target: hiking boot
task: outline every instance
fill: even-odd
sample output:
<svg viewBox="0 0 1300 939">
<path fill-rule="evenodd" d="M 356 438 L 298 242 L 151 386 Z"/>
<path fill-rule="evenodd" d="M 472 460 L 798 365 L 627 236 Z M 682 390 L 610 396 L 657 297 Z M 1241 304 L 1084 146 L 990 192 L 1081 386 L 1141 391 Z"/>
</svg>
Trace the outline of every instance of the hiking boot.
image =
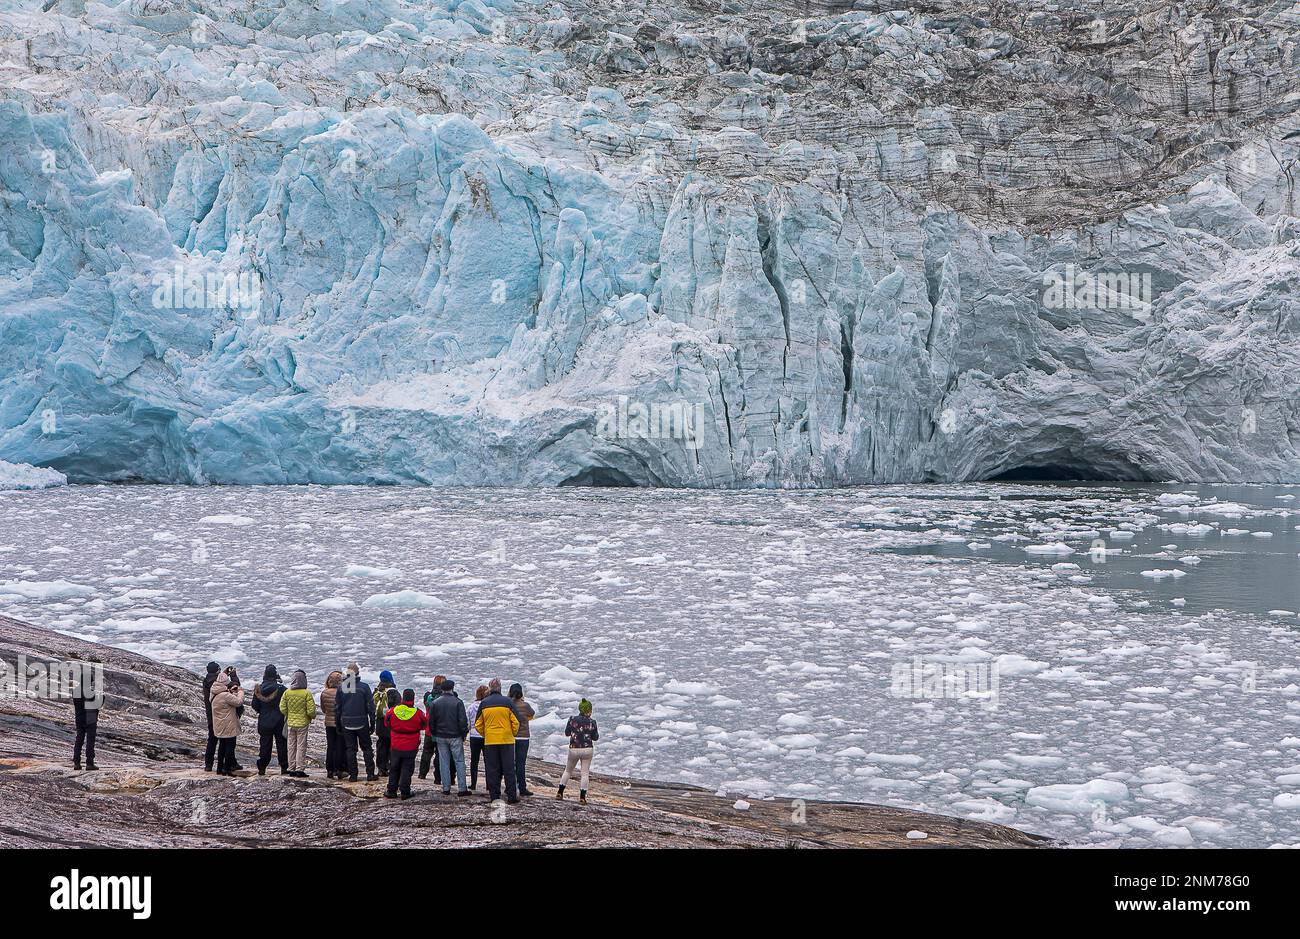
<svg viewBox="0 0 1300 939">
<path fill-rule="evenodd" d="M 366 782 L 372 782 L 377 781 L 381 778 L 377 774 L 369 773 L 366 778 Z"/>
<path fill-rule="evenodd" d="M 464 797 L 473 795 L 472 791 L 466 790 L 462 790 L 457 792 L 457 797 Z"/>
<path fill-rule="evenodd" d="M 93 771 L 98 769 L 97 765 L 93 761 L 89 761 L 85 764 L 88 771 Z"/>
<path fill-rule="evenodd" d="M 406 800 L 412 798 L 413 793 L 402 793 L 400 797 L 401 800 Z"/>
<path fill-rule="evenodd" d="M 257 776 L 265 776 L 265 768 L 259 767 L 257 771 Z"/>
<path fill-rule="evenodd" d="M 515 798 L 506 800 L 506 804 L 511 805 L 518 804 L 521 800 L 517 797 Z"/>
<path fill-rule="evenodd" d="M 398 794 L 395 792 L 389 791 L 385 791 L 384 796 L 386 798 L 397 798 Z"/>
<path fill-rule="evenodd" d="M 354 782 L 358 781 L 358 775 L 350 775 L 347 777 L 347 781 Z"/>
<path fill-rule="evenodd" d="M 82 764 L 79 760 L 74 762 L 73 769 L 77 771 L 81 771 L 83 769 Z"/>
<path fill-rule="evenodd" d="M 564 796 L 565 786 L 560 784 L 557 789 L 555 798 L 558 800 L 563 800 Z"/>
<path fill-rule="evenodd" d="M 527 797 L 535 795 L 531 790 L 521 789 L 518 794 L 522 797 Z"/>
<path fill-rule="evenodd" d="M 580 793 L 580 801 L 579 799 L 581 805 L 588 805 L 586 790 L 582 790 Z"/>
</svg>

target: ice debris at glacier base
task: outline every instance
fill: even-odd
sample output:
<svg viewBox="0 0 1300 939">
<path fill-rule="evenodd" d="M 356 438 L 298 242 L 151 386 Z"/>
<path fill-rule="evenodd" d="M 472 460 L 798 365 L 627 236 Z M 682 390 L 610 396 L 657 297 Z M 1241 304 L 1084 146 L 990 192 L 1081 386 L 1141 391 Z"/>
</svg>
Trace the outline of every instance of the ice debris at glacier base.
<svg viewBox="0 0 1300 939">
<path fill-rule="evenodd" d="M 73 479 L 236 483 L 620 484 L 735 487 L 977 479 L 1028 466 L 1097 477 L 1277 481 L 1299 478 L 1300 239 L 1294 196 L 1298 55 L 1280 6 L 1246 1 L 1232 12 L 1174 3 L 1137 19 L 1107 7 L 1110 31 L 1142 30 L 1143 44 L 1081 43 L 1073 23 L 1097 4 L 1013 18 L 953 0 L 941 11 L 849 12 L 797 21 L 748 1 L 708 14 L 671 2 L 267 2 L 251 13 L 229 0 L 88 3 L 16 0 L 0 25 L 0 146 L 0 458 L 51 467 Z M 1115 273 L 1152 286 L 1146 307 L 1107 303 L 1090 288 Z M 644 416 L 677 405 L 699 410 L 703 424 L 689 438 Z M 1046 300 L 1064 272 L 1087 279 L 1085 303 Z M 614 435 L 598 432 L 598 413 L 624 396 L 633 412 Z"/>
<path fill-rule="evenodd" d="M 51 469 L 23 464 L 15 464 L 0 460 L 0 490 L 20 490 L 43 489 L 67 484 L 67 479 L 63 474 Z"/>
</svg>

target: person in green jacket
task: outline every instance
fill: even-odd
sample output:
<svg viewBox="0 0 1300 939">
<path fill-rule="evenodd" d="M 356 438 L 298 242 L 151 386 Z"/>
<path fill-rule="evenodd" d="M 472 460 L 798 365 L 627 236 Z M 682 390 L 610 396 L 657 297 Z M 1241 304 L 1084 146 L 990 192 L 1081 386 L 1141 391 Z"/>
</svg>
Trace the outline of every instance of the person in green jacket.
<svg viewBox="0 0 1300 939">
<path fill-rule="evenodd" d="M 308 728 L 316 715 L 316 705 L 311 692 L 307 690 L 307 675 L 300 669 L 294 672 L 290 688 L 282 695 L 279 707 L 286 720 L 289 756 L 289 770 L 288 775 L 301 778 L 309 776 L 305 770 Z"/>
</svg>

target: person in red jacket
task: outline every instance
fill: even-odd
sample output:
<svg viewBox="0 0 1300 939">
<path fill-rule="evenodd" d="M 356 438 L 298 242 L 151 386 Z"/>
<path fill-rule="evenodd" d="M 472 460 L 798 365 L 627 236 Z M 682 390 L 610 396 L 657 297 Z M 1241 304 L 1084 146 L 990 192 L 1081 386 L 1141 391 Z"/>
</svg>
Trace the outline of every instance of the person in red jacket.
<svg viewBox="0 0 1300 939">
<path fill-rule="evenodd" d="M 421 740 L 420 734 L 429 726 L 426 713 L 414 706 L 415 692 L 411 688 L 403 691 L 401 703 L 387 711 L 383 719 L 391 734 L 391 745 L 389 777 L 385 795 L 389 798 L 397 797 L 400 789 L 400 798 L 406 799 L 411 797 L 411 781 Z"/>
</svg>

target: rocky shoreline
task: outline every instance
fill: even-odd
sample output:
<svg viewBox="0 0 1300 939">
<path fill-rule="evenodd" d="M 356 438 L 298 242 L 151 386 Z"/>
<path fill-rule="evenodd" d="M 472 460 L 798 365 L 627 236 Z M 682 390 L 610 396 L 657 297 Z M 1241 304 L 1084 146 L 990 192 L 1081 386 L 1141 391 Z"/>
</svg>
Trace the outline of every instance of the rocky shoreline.
<svg viewBox="0 0 1300 939">
<path fill-rule="evenodd" d="M 0 847 L 321 847 L 381 843 L 394 847 L 1031 847 L 1052 845 L 1048 839 L 1003 826 L 876 805 L 806 801 L 799 813 L 789 800 L 753 800 L 748 810 L 736 810 L 733 800 L 697 787 L 594 774 L 589 807 L 551 798 L 560 767 L 540 760 L 528 760 L 530 785 L 539 795 L 499 812 L 482 799 L 445 798 L 430 781 L 415 781 L 416 798 L 403 803 L 382 799 L 383 785 L 327 781 L 318 762 L 309 765 L 310 780 L 251 773 L 225 779 L 202 771 L 203 721 L 198 675 L 126 651 L 88 642 L 0 615 L 0 659 L 12 666 L 21 655 L 32 661 L 88 660 L 104 664 L 107 701 L 99 724 L 97 771 L 77 772 L 71 769 L 72 711 L 70 703 L 0 695 Z M 253 765 L 253 731 L 241 734 L 240 762 Z M 316 730 L 308 746 L 317 757 L 323 746 L 323 734 Z"/>
</svg>

